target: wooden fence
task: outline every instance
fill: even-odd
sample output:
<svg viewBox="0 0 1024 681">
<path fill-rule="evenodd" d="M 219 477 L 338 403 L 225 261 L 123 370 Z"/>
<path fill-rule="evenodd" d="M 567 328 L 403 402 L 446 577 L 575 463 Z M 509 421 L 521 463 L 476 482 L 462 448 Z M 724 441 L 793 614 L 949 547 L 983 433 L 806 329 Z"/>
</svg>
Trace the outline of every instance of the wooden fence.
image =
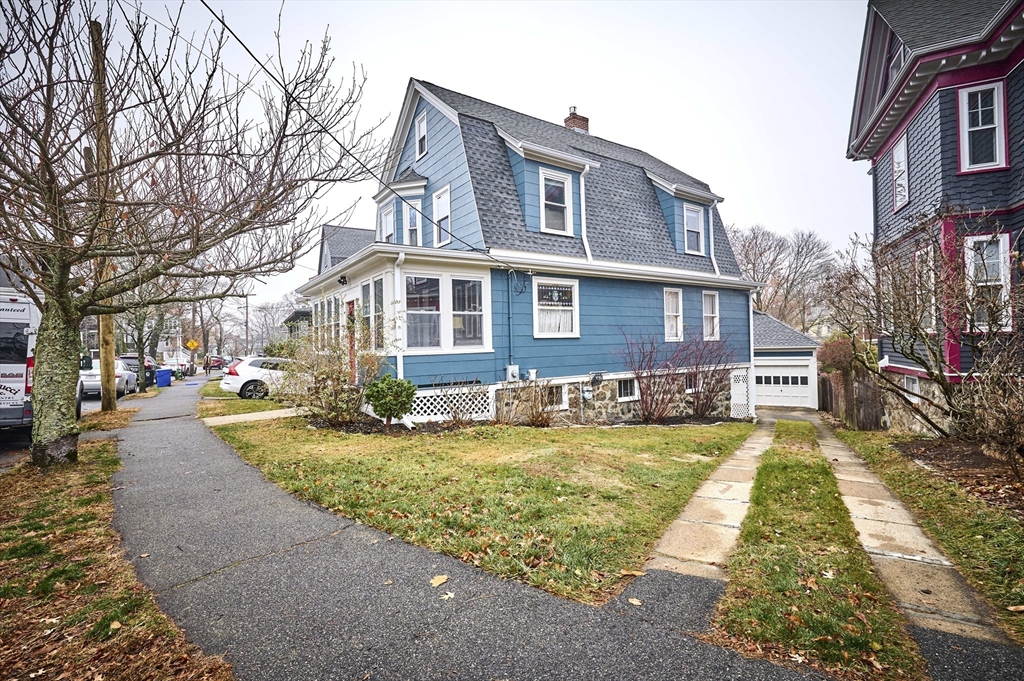
<svg viewBox="0 0 1024 681">
<path fill-rule="evenodd" d="M 881 391 L 869 375 L 851 372 L 837 372 L 819 377 L 819 410 L 828 412 L 845 423 L 848 427 L 858 430 L 881 430 L 883 410 L 881 396 Z"/>
</svg>

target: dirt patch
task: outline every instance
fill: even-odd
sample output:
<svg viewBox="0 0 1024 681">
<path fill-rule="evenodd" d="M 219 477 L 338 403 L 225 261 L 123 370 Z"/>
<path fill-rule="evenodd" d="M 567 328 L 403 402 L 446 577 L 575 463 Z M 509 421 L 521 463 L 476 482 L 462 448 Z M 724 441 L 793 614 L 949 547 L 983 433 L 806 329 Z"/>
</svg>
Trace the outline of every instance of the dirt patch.
<svg viewBox="0 0 1024 681">
<path fill-rule="evenodd" d="M 429 422 L 417 424 L 415 429 L 411 430 L 399 422 L 393 422 L 390 428 L 386 428 L 383 422 L 370 417 L 340 426 L 333 426 L 319 419 L 310 419 L 309 424 L 319 429 L 332 430 L 349 434 L 384 434 L 397 437 L 449 432 L 463 429 L 462 425 L 449 422 Z"/>
<path fill-rule="evenodd" d="M 1024 483 L 1016 478 L 1005 461 L 988 455 L 980 444 L 951 438 L 936 438 L 893 444 L 903 455 L 927 466 L 948 480 L 955 482 L 968 493 L 989 503 L 1011 511 L 1024 521 Z"/>
</svg>

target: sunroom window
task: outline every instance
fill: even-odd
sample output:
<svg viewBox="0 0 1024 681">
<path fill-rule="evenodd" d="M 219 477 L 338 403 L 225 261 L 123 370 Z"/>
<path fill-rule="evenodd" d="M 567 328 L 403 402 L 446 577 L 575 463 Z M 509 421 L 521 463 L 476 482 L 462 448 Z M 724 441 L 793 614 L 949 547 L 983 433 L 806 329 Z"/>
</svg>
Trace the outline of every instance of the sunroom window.
<svg viewBox="0 0 1024 681">
<path fill-rule="evenodd" d="M 406 287 L 407 345 L 410 348 L 429 348 L 441 346 L 441 314 L 440 279 L 430 277 L 406 276 Z"/>
<path fill-rule="evenodd" d="M 540 169 L 540 180 L 542 200 L 541 221 L 541 231 L 563 235 L 573 235 L 571 206 L 572 184 L 571 176 L 544 168 Z"/>
<path fill-rule="evenodd" d="M 534 278 L 534 336 L 540 338 L 579 337 L 579 312 L 577 295 L 579 283 L 575 280 Z"/>
<path fill-rule="evenodd" d="M 703 212 L 699 207 L 687 206 L 684 208 L 685 246 L 686 253 L 704 255 L 703 242 Z"/>
<path fill-rule="evenodd" d="M 452 312 L 453 340 L 454 346 L 480 346 L 484 345 L 483 328 L 483 307 L 482 282 L 478 280 L 457 279 L 453 278 L 451 282 L 452 286 Z"/>
<path fill-rule="evenodd" d="M 959 90 L 960 142 L 960 165 L 963 170 L 1005 167 L 1005 136 L 1003 112 L 1003 84 L 999 82 Z"/>
</svg>

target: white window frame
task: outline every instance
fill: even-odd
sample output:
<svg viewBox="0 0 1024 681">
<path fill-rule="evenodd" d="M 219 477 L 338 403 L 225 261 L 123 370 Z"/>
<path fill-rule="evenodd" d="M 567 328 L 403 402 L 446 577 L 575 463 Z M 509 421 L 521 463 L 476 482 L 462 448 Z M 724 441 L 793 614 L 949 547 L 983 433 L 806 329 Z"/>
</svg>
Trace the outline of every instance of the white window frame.
<svg viewBox="0 0 1024 681">
<path fill-rule="evenodd" d="M 403 236 L 403 241 L 404 245 L 415 246 L 422 246 L 423 240 L 423 225 L 422 204 L 420 199 L 410 200 L 404 203 Z M 417 243 L 410 243 L 409 227 L 411 215 L 417 220 Z"/>
<path fill-rule="evenodd" d="M 930 324 L 921 326 L 927 331 L 934 331 L 937 321 L 937 311 L 935 269 L 935 258 L 933 246 L 929 246 L 914 252 L 914 286 L 918 306 L 927 306 Z M 921 259 L 925 260 L 923 274 L 920 264 Z M 924 273 L 927 281 L 920 281 Z"/>
<path fill-rule="evenodd" d="M 684 336 L 683 317 L 683 302 L 682 289 L 676 288 L 665 288 L 663 291 L 663 300 L 665 328 L 665 342 L 675 342 L 682 341 Z M 669 293 L 676 295 L 678 303 L 677 312 L 669 312 L 668 307 Z M 669 317 L 677 318 L 676 328 L 678 333 L 674 335 L 669 334 Z"/>
<path fill-rule="evenodd" d="M 1001 80 L 964 88 L 958 90 L 958 102 L 960 171 L 967 171 L 1007 168 L 1006 149 L 1006 128 L 1004 84 Z M 970 146 L 968 104 L 970 94 L 989 89 L 995 89 L 993 98 L 996 160 L 991 163 L 970 165 Z"/>
<path fill-rule="evenodd" d="M 704 233 L 705 229 L 704 222 L 704 212 L 703 207 L 684 203 L 683 208 L 683 222 L 682 226 L 684 251 L 688 254 L 705 256 L 704 239 Z M 688 212 L 696 213 L 698 217 L 698 248 L 695 250 L 690 249 L 688 240 L 686 218 Z"/>
<path fill-rule="evenodd" d="M 556 171 L 543 167 L 539 167 L 539 191 L 538 195 L 540 212 L 540 231 L 544 233 L 570 237 L 575 237 L 573 210 L 573 183 L 571 174 Z M 548 229 L 546 225 L 545 196 L 545 179 L 563 182 L 565 187 L 566 205 L 566 231 Z"/>
<path fill-rule="evenodd" d="M 468 272 L 439 270 L 403 270 L 400 285 L 401 309 L 405 311 L 404 315 L 407 320 L 408 308 L 406 297 L 406 277 L 422 277 L 440 279 L 440 346 L 428 347 L 408 347 L 408 333 L 403 333 L 402 345 L 403 355 L 457 354 L 493 353 L 491 321 L 491 297 L 490 276 L 483 273 L 472 271 Z M 481 345 L 455 345 L 453 316 L 452 279 L 477 281 L 481 282 L 483 336 Z"/>
<path fill-rule="evenodd" d="M 903 134 L 893 146 L 891 154 L 893 205 L 893 212 L 897 212 L 909 203 L 909 170 L 907 140 L 907 135 Z M 899 199 L 899 190 L 902 186 L 903 192 L 902 202 Z"/>
<path fill-rule="evenodd" d="M 580 338 L 580 333 L 579 323 L 580 313 L 579 281 L 575 279 L 545 277 L 533 276 L 533 334 L 536 339 L 571 338 Z M 540 332 L 539 326 L 538 286 L 547 285 L 569 286 L 573 287 L 573 331 L 568 333 L 548 332 Z"/>
<path fill-rule="evenodd" d="M 702 332 L 704 335 L 704 340 L 711 340 L 715 341 L 720 340 L 720 326 L 721 312 L 719 302 L 719 293 L 716 291 L 702 291 L 701 305 L 702 313 Z M 715 311 L 713 315 L 708 315 L 705 305 L 705 298 L 708 296 L 714 296 Z M 712 336 L 707 335 L 707 321 L 708 317 L 713 317 L 714 321 L 714 332 Z"/>
<path fill-rule="evenodd" d="M 395 213 L 394 204 L 380 210 L 380 241 L 387 243 L 395 243 Z M 388 221 L 390 218 L 390 233 L 388 230 Z M 389 241 L 389 236 L 392 241 Z"/>
<path fill-rule="evenodd" d="M 907 392 L 906 396 L 909 401 L 914 404 L 920 403 L 920 381 L 917 376 L 909 375 L 904 375 L 904 388 Z"/>
<path fill-rule="evenodd" d="M 966 237 L 964 250 L 965 264 L 970 295 L 974 297 L 975 265 L 976 250 L 974 248 L 975 243 L 992 241 L 994 237 L 998 237 L 1000 253 L 1000 270 L 1001 290 L 1000 294 L 1004 304 L 1009 304 L 1010 284 L 1010 267 L 1009 234 L 1005 233 L 980 235 Z M 999 330 L 1012 331 L 1014 310 L 1008 308 L 1008 314 L 1003 325 Z M 974 324 L 976 328 L 983 331 L 988 331 L 988 324 L 975 324 L 973 319 L 970 323 Z"/>
<path fill-rule="evenodd" d="M 423 111 L 415 120 L 415 136 L 414 140 L 415 150 L 415 157 L 417 161 L 422 158 L 429 152 L 427 128 L 427 112 Z M 419 142 L 422 137 L 423 141 L 423 149 L 421 154 Z"/>
<path fill-rule="evenodd" d="M 433 226 L 434 248 L 450 244 L 452 239 L 451 198 L 450 184 L 434 193 L 432 198 L 433 202 L 432 221 Z M 448 218 L 448 238 L 444 241 L 440 241 L 440 232 L 441 234 L 440 221 L 444 217 L 439 215 L 438 210 L 439 198 L 447 193 L 448 199 L 448 212 L 446 217 Z"/>
<path fill-rule="evenodd" d="M 634 377 L 616 379 L 616 387 L 617 403 L 639 401 L 639 392 L 637 383 Z M 628 382 L 632 387 L 632 395 L 630 396 L 623 397 L 621 387 L 623 382 Z"/>
<path fill-rule="evenodd" d="M 544 410 L 549 412 L 562 411 L 568 410 L 569 406 L 568 392 L 565 384 L 549 384 L 542 389 L 560 389 L 560 398 L 557 404 L 555 404 L 545 407 Z"/>
</svg>

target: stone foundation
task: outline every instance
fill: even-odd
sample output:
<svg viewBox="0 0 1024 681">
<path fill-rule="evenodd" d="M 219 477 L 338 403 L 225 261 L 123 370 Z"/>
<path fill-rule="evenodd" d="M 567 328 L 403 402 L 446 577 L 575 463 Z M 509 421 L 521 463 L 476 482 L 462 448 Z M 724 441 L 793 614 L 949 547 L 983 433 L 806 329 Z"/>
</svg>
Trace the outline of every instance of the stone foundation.
<svg viewBox="0 0 1024 681">
<path fill-rule="evenodd" d="M 897 397 L 887 391 L 882 391 L 881 396 L 884 409 L 884 418 L 883 425 L 891 431 L 898 433 L 932 434 L 930 427 L 923 421 Z M 921 394 L 937 402 L 943 402 L 944 398 L 933 380 L 921 377 L 919 381 L 919 389 Z M 928 416 L 943 427 L 949 428 L 948 420 L 930 405 L 924 404 L 923 409 Z"/>
<path fill-rule="evenodd" d="M 638 400 L 619 402 L 617 379 L 606 379 L 596 386 L 591 386 L 587 383 L 583 384 L 584 392 L 587 387 L 591 387 L 593 398 L 583 401 L 582 413 L 580 407 L 581 395 L 580 384 L 566 384 L 568 394 L 568 409 L 556 411 L 555 423 L 599 425 L 614 424 L 640 420 L 640 406 Z M 719 399 L 711 416 L 724 418 L 729 417 L 731 410 L 731 393 L 727 390 Z M 670 412 L 670 416 L 685 416 L 692 415 L 692 397 L 687 395 L 680 399 Z"/>
</svg>

